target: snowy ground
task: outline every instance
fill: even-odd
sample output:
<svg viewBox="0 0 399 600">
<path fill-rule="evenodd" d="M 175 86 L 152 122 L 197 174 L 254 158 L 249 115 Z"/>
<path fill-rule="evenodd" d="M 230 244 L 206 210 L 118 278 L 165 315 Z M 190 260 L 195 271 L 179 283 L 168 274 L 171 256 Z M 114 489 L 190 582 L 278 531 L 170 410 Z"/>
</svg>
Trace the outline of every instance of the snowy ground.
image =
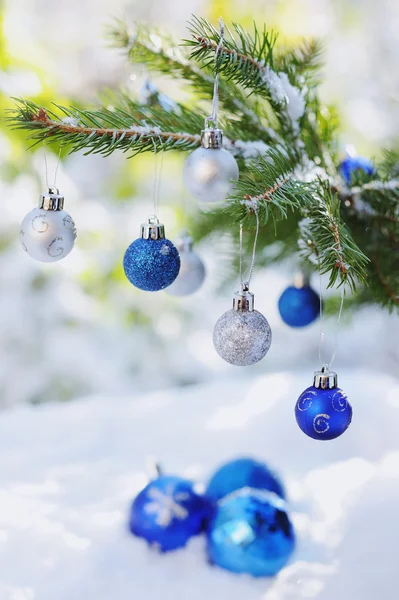
<svg viewBox="0 0 399 600">
<path fill-rule="evenodd" d="M 298 430 L 292 412 L 297 395 L 310 383 L 311 373 L 279 373 L 229 385 L 227 380 L 214 385 L 161 393 L 139 398 L 91 398 L 71 403 L 21 407 L 0 416 L 0 600 L 126 600 L 193 600 L 206 599 L 287 600 L 314 598 L 321 600 L 397 600 L 397 546 L 399 535 L 397 512 L 399 493 L 399 382 L 391 377 L 363 371 L 340 371 L 340 384 L 350 397 L 355 412 L 351 429 L 336 442 L 319 443 L 307 438 Z M 143 542 L 128 535 L 125 524 L 129 501 L 145 482 L 145 461 L 149 454 L 160 459 L 168 471 L 203 480 L 225 459 L 244 454 L 263 458 L 278 469 L 287 485 L 299 541 L 293 561 L 275 580 L 255 580 L 246 576 L 236 576 L 207 565 L 204 556 L 204 538 L 195 538 L 185 550 L 163 556 L 149 550 Z"/>
</svg>

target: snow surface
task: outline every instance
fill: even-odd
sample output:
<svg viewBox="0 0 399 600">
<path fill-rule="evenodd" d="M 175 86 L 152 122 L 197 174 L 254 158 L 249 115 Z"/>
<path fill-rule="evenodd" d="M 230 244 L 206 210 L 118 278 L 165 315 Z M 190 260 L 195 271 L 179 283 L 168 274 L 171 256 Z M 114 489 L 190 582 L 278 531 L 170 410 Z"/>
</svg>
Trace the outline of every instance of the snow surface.
<svg viewBox="0 0 399 600">
<path fill-rule="evenodd" d="M 70 403 L 19 407 L 0 415 L 0 600 L 123 600 L 128 598 L 136 600 L 239 600 L 297 600 L 309 598 L 324 600 L 396 600 L 399 478 L 399 381 L 389 376 L 366 371 L 339 370 L 340 386 L 347 392 L 354 409 L 354 420 L 348 432 L 335 442 L 318 443 L 305 437 L 296 426 L 293 409 L 298 394 L 310 384 L 311 372 L 282 372 L 257 378 L 168 391 L 135 398 L 89 398 Z M 220 463 L 235 456 L 250 455 L 263 459 L 279 470 L 287 486 L 299 542 L 292 563 L 273 580 L 234 575 L 206 564 L 203 537 L 194 538 L 186 549 L 163 556 L 149 549 L 144 542 L 129 535 L 125 526 L 130 500 L 146 482 L 145 463 L 149 454 L 159 459 L 169 472 L 205 481 Z"/>
</svg>

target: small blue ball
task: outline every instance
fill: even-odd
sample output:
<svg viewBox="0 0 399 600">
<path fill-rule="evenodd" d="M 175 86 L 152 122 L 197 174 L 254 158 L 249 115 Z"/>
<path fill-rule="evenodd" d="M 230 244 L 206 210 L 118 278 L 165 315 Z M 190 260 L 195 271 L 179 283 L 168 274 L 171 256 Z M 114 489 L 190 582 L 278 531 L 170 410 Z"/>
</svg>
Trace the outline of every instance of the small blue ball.
<svg viewBox="0 0 399 600">
<path fill-rule="evenodd" d="M 164 289 L 173 283 L 179 273 L 180 267 L 180 259 L 178 251 L 169 239 L 156 239 L 158 240 L 138 238 L 129 246 L 125 253 L 123 263 L 125 274 L 129 281 L 136 287 L 145 291 L 158 291 Z"/>
<path fill-rule="evenodd" d="M 318 388 L 311 386 L 304 391 L 299 398 L 296 404 L 295 411 L 296 420 L 301 430 L 310 437 L 317 440 L 329 440 L 337 438 L 345 432 L 351 423 L 352 417 L 352 408 L 348 401 L 346 394 L 340 388 L 326 389 Z"/>
<path fill-rule="evenodd" d="M 308 325 L 314 321 L 319 316 L 320 310 L 320 296 L 309 286 L 305 286 L 298 288 L 294 286 L 288 286 L 278 300 L 278 307 L 282 320 L 288 325 L 292 327 L 303 327 Z"/>
<path fill-rule="evenodd" d="M 285 492 L 281 482 L 273 471 L 265 464 L 249 458 L 240 458 L 229 462 L 220 467 L 213 475 L 207 487 L 206 495 L 214 501 L 216 501 L 241 488 L 247 487 L 267 490 L 275 493 L 282 498 L 285 498 Z"/>
<path fill-rule="evenodd" d="M 294 530 L 287 514 L 283 507 L 272 499 L 268 493 L 260 490 L 242 490 L 235 495 L 220 502 L 207 530 L 207 550 L 209 561 L 226 570 L 237 573 L 248 573 L 255 577 L 274 576 L 286 565 L 294 549 L 295 543 Z"/>
<path fill-rule="evenodd" d="M 170 551 L 183 547 L 192 536 L 200 533 L 211 516 L 213 509 L 211 504 L 206 497 L 195 492 L 193 482 L 174 476 L 161 476 L 152 481 L 137 495 L 132 504 L 130 513 L 129 528 L 134 535 L 145 539 L 149 544 L 154 545 L 162 552 Z"/>
<path fill-rule="evenodd" d="M 340 163 L 339 170 L 341 175 L 347 184 L 347 185 L 351 185 L 353 181 L 353 176 L 357 170 L 368 175 L 372 175 L 375 171 L 373 164 L 369 159 L 361 156 L 356 156 L 354 157 L 349 157 L 344 160 Z"/>
</svg>

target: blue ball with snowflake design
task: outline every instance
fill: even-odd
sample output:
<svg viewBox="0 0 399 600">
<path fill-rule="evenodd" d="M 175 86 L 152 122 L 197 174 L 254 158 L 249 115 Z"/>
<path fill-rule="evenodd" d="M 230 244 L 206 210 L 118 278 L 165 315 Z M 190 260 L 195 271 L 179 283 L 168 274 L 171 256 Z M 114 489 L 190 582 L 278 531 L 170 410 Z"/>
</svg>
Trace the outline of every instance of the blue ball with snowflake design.
<svg viewBox="0 0 399 600">
<path fill-rule="evenodd" d="M 132 242 L 125 252 L 123 263 L 125 274 L 128 280 L 136 287 L 145 291 L 157 291 L 165 289 L 174 282 L 178 275 L 180 270 L 180 257 L 177 249 L 170 240 L 165 238 L 164 226 L 160 223 L 156 217 L 149 217 L 147 222 L 141 225 L 141 237 Z"/>
<path fill-rule="evenodd" d="M 213 509 L 211 504 L 207 497 L 197 492 L 194 483 L 185 479 L 174 476 L 162 475 L 156 479 L 150 482 L 137 496 L 133 501 L 130 512 L 129 527 L 131 533 L 138 537 L 144 538 L 151 546 L 163 552 L 174 550 L 185 546 L 191 537 L 200 533 L 211 516 Z"/>
</svg>

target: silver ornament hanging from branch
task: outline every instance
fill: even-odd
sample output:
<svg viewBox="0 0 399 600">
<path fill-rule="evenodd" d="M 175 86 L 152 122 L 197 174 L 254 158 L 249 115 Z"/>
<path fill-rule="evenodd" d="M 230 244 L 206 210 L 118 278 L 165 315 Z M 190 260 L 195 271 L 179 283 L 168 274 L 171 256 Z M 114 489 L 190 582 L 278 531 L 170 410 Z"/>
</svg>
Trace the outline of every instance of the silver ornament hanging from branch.
<svg viewBox="0 0 399 600">
<path fill-rule="evenodd" d="M 201 258 L 193 249 L 193 242 L 192 238 L 187 232 L 183 232 L 176 242 L 176 246 L 179 252 L 180 258 L 180 269 L 179 274 L 175 280 L 165 291 L 172 296 L 181 297 L 193 294 L 201 287 L 204 281 L 206 273 L 205 267 Z"/>
<path fill-rule="evenodd" d="M 183 179 L 185 187 L 198 201 L 206 203 L 219 203 L 225 201 L 234 188 L 234 182 L 239 178 L 239 170 L 236 160 L 228 151 L 223 148 L 223 132 L 218 127 L 218 96 L 219 74 L 215 72 L 212 114 L 205 119 L 205 128 L 201 133 L 201 147 L 192 152 L 186 160 L 183 171 Z M 223 46 L 224 36 L 224 25 L 223 20 L 219 18 L 220 40 L 215 52 L 215 67 L 218 54 Z M 208 126 L 213 123 L 213 127 Z"/>
<path fill-rule="evenodd" d="M 214 346 L 219 356 L 227 362 L 236 366 L 247 366 L 255 364 L 264 358 L 271 346 L 272 334 L 270 326 L 266 318 L 259 312 L 254 309 L 254 296 L 249 289 L 255 263 L 256 247 L 259 229 L 259 216 L 255 210 L 257 225 L 253 248 L 252 259 L 248 281 L 244 282 L 242 275 L 242 223 L 240 227 L 240 290 L 233 295 L 233 308 L 222 315 L 216 323 L 213 334 L 213 340 Z"/>
</svg>

